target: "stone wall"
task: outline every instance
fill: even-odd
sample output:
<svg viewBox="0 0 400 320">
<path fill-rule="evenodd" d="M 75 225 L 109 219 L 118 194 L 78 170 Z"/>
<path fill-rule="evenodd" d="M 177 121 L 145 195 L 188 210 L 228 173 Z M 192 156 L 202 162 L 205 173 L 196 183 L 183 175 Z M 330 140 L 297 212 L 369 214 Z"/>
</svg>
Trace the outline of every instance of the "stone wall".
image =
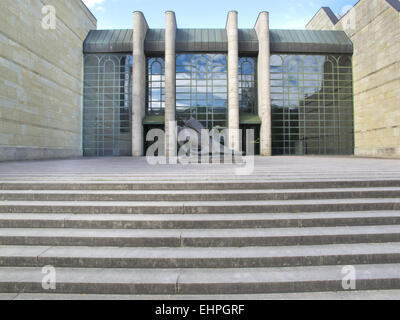
<svg viewBox="0 0 400 320">
<path fill-rule="evenodd" d="M 307 25 L 306 28 L 310 30 L 331 30 L 333 29 L 333 25 L 337 23 L 338 19 L 337 18 L 331 10 L 330 8 L 324 7 L 318 11 L 312 19 Z"/>
<path fill-rule="evenodd" d="M 355 128 L 355 154 L 359 156 L 400 158 L 400 26 L 400 12 L 385 0 L 360 0 L 346 15 L 335 24 L 328 18 L 325 10 L 321 10 L 306 27 L 309 29 L 344 30 L 353 41 L 355 50 L 353 59 L 354 75 Z"/>
<path fill-rule="evenodd" d="M 2 0 L 2 8 L 0 15 L 0 161 L 70 157 L 82 155 L 82 79 L 83 61 L 82 46 L 89 29 L 95 29 L 97 23 L 95 18 L 80 0 Z M 56 30 L 46 30 L 42 28 L 42 7 L 51 4 L 56 10 Z"/>
</svg>

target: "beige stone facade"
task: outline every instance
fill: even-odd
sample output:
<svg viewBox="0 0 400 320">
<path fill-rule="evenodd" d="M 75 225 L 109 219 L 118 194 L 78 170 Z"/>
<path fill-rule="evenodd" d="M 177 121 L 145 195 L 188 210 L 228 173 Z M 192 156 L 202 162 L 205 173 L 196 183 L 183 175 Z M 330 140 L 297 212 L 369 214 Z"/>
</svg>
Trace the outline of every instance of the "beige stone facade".
<svg viewBox="0 0 400 320">
<path fill-rule="evenodd" d="M 307 25 L 307 29 L 314 30 L 344 30 L 351 39 L 354 45 L 353 69 L 354 75 L 355 132 L 355 156 L 382 157 L 400 157 L 400 25 L 400 15 L 399 6 L 393 5 L 394 1 L 380 0 L 360 0 L 347 14 L 340 19 L 335 18 L 329 8 L 322 8 Z"/>
<path fill-rule="evenodd" d="M 95 18 L 80 0 L 61 1 L 55 0 L 2 0 L 0 17 L 0 161 L 68 157 L 82 155 L 82 76 L 83 62 L 82 45 L 90 29 L 95 29 L 97 23 Z M 42 28 L 42 19 L 47 15 L 42 13 L 42 8 L 49 5 L 56 9 L 56 28 L 47 30 Z"/>
</svg>

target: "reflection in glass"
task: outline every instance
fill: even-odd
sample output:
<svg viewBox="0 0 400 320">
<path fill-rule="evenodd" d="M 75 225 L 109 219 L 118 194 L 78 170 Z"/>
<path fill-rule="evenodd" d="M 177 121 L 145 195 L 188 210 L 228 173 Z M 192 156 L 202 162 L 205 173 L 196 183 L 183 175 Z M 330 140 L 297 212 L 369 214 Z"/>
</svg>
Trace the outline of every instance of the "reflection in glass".
<svg viewBox="0 0 400 320">
<path fill-rule="evenodd" d="M 257 99 L 256 78 L 256 59 L 249 57 L 244 57 L 239 59 L 239 105 L 241 113 L 252 114 L 257 114 L 257 108 L 256 103 Z"/>
<path fill-rule="evenodd" d="M 93 54 L 87 54 L 84 59 L 84 86 L 83 109 L 83 150 L 84 156 L 131 156 L 131 117 L 132 85 L 131 81 L 132 69 L 132 56 L 128 55 L 113 54 L 109 55 Z"/>
<path fill-rule="evenodd" d="M 273 144 L 273 154 L 281 155 L 327 154 L 331 155 L 344 154 L 353 154 L 354 145 L 353 102 L 352 64 L 350 56 L 294 55 L 271 55 L 271 89 Z"/>
<path fill-rule="evenodd" d="M 186 120 L 192 117 L 200 121 L 206 128 L 211 129 L 215 127 L 227 127 L 227 58 L 225 54 L 178 54 L 176 60 L 176 98 L 177 106 L 176 111 L 178 120 Z"/>
<path fill-rule="evenodd" d="M 165 62 L 163 58 L 153 57 L 155 58 L 147 58 L 147 77 L 148 89 L 147 91 L 148 95 L 146 115 L 163 115 L 165 111 Z"/>
</svg>

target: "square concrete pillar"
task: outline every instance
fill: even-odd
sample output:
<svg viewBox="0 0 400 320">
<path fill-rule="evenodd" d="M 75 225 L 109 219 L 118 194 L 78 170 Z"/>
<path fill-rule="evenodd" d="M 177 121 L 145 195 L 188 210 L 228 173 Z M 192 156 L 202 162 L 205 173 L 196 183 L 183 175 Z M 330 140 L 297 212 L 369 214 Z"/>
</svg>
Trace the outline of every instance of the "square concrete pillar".
<svg viewBox="0 0 400 320">
<path fill-rule="evenodd" d="M 261 155 L 266 156 L 272 156 L 272 139 L 271 116 L 271 105 L 270 88 L 271 84 L 270 77 L 270 47 L 269 24 L 269 12 L 261 12 L 257 20 L 255 27 L 259 43 L 259 50 L 257 67 L 258 81 L 258 108 L 259 116 L 262 122 L 260 135 L 261 139 L 260 143 Z"/>
<path fill-rule="evenodd" d="M 165 48 L 165 145 L 166 157 L 177 157 L 177 151 L 176 122 L 175 124 L 176 116 L 176 52 L 175 48 L 176 40 L 176 32 L 177 26 L 175 13 L 171 11 L 167 11 L 166 14 Z"/>
<path fill-rule="evenodd" d="M 228 114 L 229 136 L 229 147 L 236 151 L 240 151 L 240 143 L 239 120 L 239 74 L 238 76 L 239 68 L 239 54 L 238 31 L 238 13 L 235 11 L 229 11 L 226 27 L 228 42 Z"/>
<path fill-rule="evenodd" d="M 132 92 L 132 156 L 144 156 L 143 144 L 144 140 L 143 133 L 143 119 L 145 115 L 146 89 L 146 59 L 144 49 L 144 44 L 148 28 L 148 25 L 142 12 L 135 11 L 134 16 L 133 43 L 133 49 Z"/>
</svg>

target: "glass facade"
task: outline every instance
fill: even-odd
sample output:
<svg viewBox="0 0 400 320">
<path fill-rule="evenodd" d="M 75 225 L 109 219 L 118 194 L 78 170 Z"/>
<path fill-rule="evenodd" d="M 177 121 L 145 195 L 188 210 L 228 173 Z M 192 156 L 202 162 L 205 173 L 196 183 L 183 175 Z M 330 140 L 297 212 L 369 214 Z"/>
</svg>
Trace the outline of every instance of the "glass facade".
<svg viewBox="0 0 400 320">
<path fill-rule="evenodd" d="M 239 59 L 239 100 L 240 112 L 244 114 L 250 114 L 255 115 L 258 113 L 257 108 L 257 97 L 256 74 L 256 58 L 248 57 L 243 57 Z"/>
<path fill-rule="evenodd" d="M 84 59 L 84 87 L 83 110 L 83 151 L 85 156 L 131 156 L 131 127 L 132 85 L 131 81 L 132 69 L 132 56 L 115 54 L 110 55 L 92 54 L 87 54 Z"/>
<path fill-rule="evenodd" d="M 228 90 L 227 69 L 227 56 L 224 54 L 178 54 L 176 60 L 176 86 L 177 120 L 186 120 L 192 117 L 200 121 L 206 128 L 211 129 L 215 127 L 227 127 L 227 111 L 228 99 L 227 94 Z"/>
<path fill-rule="evenodd" d="M 280 54 L 271 56 L 272 151 L 274 155 L 351 155 L 354 151 L 353 86 L 352 61 L 350 55 L 296 55 Z M 84 61 L 83 132 L 83 150 L 85 156 L 131 156 L 132 67 L 132 56 L 121 54 L 86 54 Z M 192 117 L 198 120 L 208 129 L 217 127 L 226 128 L 228 120 L 228 91 L 227 58 L 226 54 L 208 53 L 210 54 L 178 54 L 176 61 L 176 102 L 177 120 L 186 120 Z M 147 62 L 147 101 L 146 115 L 163 116 L 165 109 L 165 60 L 160 57 L 148 57 Z M 241 115 L 257 115 L 257 59 L 253 57 L 239 57 L 239 102 Z M 259 126 L 255 125 L 255 130 L 259 130 Z"/>
<path fill-rule="evenodd" d="M 271 93 L 272 115 L 272 146 L 274 155 L 352 155 L 354 150 L 353 99 L 352 64 L 351 57 L 346 55 L 339 56 L 335 55 L 271 55 Z"/>
<path fill-rule="evenodd" d="M 147 115 L 164 115 L 165 111 L 165 58 L 152 57 L 147 59 L 147 76 L 148 92 Z"/>
</svg>

